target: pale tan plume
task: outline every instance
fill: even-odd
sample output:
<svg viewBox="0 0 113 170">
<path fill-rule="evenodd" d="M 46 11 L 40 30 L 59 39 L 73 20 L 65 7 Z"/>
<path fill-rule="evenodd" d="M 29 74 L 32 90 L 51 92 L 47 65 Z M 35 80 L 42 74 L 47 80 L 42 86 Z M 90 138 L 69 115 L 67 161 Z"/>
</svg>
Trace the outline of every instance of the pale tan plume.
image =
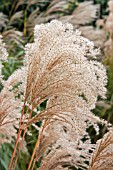
<svg viewBox="0 0 113 170">
<path fill-rule="evenodd" d="M 106 134 L 105 135 L 102 139 L 99 140 L 92 156 L 91 162 L 90 163 L 89 170 L 113 170 L 113 128 L 111 131 Z"/>
</svg>

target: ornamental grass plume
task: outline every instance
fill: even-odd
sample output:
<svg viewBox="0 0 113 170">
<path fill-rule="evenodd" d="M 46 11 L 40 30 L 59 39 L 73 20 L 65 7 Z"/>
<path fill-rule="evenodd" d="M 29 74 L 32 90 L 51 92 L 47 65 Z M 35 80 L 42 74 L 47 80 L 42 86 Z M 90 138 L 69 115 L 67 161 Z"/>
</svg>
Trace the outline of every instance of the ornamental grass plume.
<svg viewBox="0 0 113 170">
<path fill-rule="evenodd" d="M 7 51 L 5 47 L 5 43 L 3 43 L 2 36 L 1 34 L 0 36 L 0 81 L 2 78 L 2 70 L 3 64 L 2 66 L 2 61 L 6 61 L 7 59 L 8 54 Z"/>
<path fill-rule="evenodd" d="M 63 22 L 71 22 L 69 23 L 73 24 L 74 29 L 79 29 L 81 32 L 83 36 L 92 41 L 93 41 L 95 46 L 103 48 L 104 43 L 106 40 L 106 34 L 105 30 L 97 28 L 99 27 L 94 27 L 92 24 L 92 22 L 99 21 L 98 18 L 100 18 L 100 14 L 101 8 L 99 4 L 95 4 L 93 0 L 89 0 L 91 1 L 79 2 L 78 6 L 74 8 L 75 9 L 71 12 L 72 13 L 67 15 L 65 14 L 64 16 L 60 16 L 59 19 Z"/>
<path fill-rule="evenodd" d="M 46 151 L 47 149 L 45 145 L 49 145 L 49 137 L 44 139 L 48 141 L 43 143 L 44 137 L 44 133 L 51 134 L 53 129 L 52 139 L 54 144 L 54 138 L 56 143 L 53 148 L 53 152 L 47 155 L 47 163 L 52 157 L 52 167 L 50 163 L 47 167 L 48 170 L 57 168 L 62 169 L 66 162 L 65 156 L 67 159 L 69 155 L 68 163 L 72 161 L 74 166 L 76 161 L 76 167 L 80 167 L 81 165 L 78 160 L 83 152 L 87 159 L 89 156 L 89 149 L 90 147 L 92 151 L 92 146 L 84 147 L 85 143 L 83 145 L 81 140 L 84 136 L 84 135 L 88 136 L 86 129 L 92 124 L 98 133 L 98 129 L 97 122 L 107 123 L 101 120 L 92 113 L 92 111 L 95 107 L 96 102 L 99 97 L 105 98 L 106 90 L 105 86 L 107 82 L 106 73 L 104 66 L 100 63 L 96 61 L 96 57 L 99 53 L 99 49 L 95 49 L 93 42 L 81 36 L 81 33 L 77 30 L 73 32 L 73 26 L 70 24 L 62 24 L 62 22 L 54 20 L 49 23 L 35 26 L 34 37 L 34 42 L 26 46 L 25 64 L 26 74 L 25 76 L 26 80 L 25 95 L 24 104 L 22 110 L 22 116 L 20 121 L 20 125 L 15 147 L 9 167 L 9 170 L 12 168 L 15 169 L 16 167 L 16 159 L 17 161 L 16 153 L 17 147 L 21 148 L 22 145 L 18 145 L 19 138 L 23 131 L 22 141 L 23 141 L 28 126 L 32 124 L 41 120 L 42 124 L 36 144 L 29 164 L 28 169 L 29 170 L 33 169 L 35 164 L 37 160 L 42 157 L 42 154 L 46 154 L 42 151 L 45 147 Z M 47 101 L 47 105 L 45 109 L 39 112 L 33 117 L 33 110 L 44 101 Z M 69 129 L 68 126 L 70 126 L 70 130 L 66 134 L 62 135 L 61 131 L 64 126 Z M 58 162 L 56 163 L 57 167 L 53 167 L 54 162 L 56 160 L 57 156 L 62 159 L 61 164 Z M 22 124 L 23 117 L 28 115 L 26 123 Z M 84 148 L 81 152 L 76 149 L 82 146 Z M 85 158 L 81 158 L 81 162 L 85 162 Z M 25 108 L 26 104 L 28 104 L 28 108 L 26 111 Z M 72 148 L 75 149 L 71 157 Z M 42 170 L 43 168 L 45 164 L 43 161 L 42 166 Z M 71 136 L 75 132 L 75 137 Z M 69 146 L 65 150 L 65 145 Z M 58 133 L 57 131 L 55 127 L 58 127 Z M 88 144 L 90 141 L 88 138 Z M 61 144 L 59 148 L 59 143 Z M 49 129 L 51 129 L 49 133 Z M 53 157 L 53 153 L 55 156 Z"/>
<path fill-rule="evenodd" d="M 112 59 L 113 53 L 113 1 L 111 0 L 108 2 L 108 4 L 109 14 L 106 19 L 106 21 L 104 25 L 104 30 L 105 28 L 106 32 L 109 32 L 109 36 L 105 44 L 104 45 L 105 49 L 104 47 L 104 51 L 106 58 L 110 58 L 111 57 Z"/>
<path fill-rule="evenodd" d="M 113 128 L 111 131 L 106 134 L 105 134 L 103 138 L 97 142 L 96 147 L 96 148 L 93 153 L 92 156 L 89 168 L 89 170 L 113 170 Z"/>
<path fill-rule="evenodd" d="M 63 169 L 67 169 L 71 167 L 74 167 L 82 169 L 88 169 L 88 164 L 85 162 L 88 162 L 91 156 L 91 154 L 95 147 L 91 142 L 89 137 L 88 134 L 85 135 L 86 139 L 85 138 L 84 143 L 76 131 L 77 124 L 75 122 L 75 127 L 71 128 L 73 127 L 68 123 L 56 121 L 55 122 L 46 128 L 43 135 L 38 149 L 36 155 L 34 162 L 38 159 L 43 157 L 39 170 L 50 170 L 57 169 L 55 170 Z"/>
<path fill-rule="evenodd" d="M 18 127 L 19 120 L 21 115 L 22 100 L 16 97 L 17 95 L 21 94 L 21 91 L 23 91 L 20 87 L 24 86 L 23 85 L 23 70 L 25 69 L 19 69 L 12 74 L 8 79 L 9 80 L 3 80 L 2 72 L 3 64 L 2 66 L 2 61 L 6 62 L 7 61 L 7 57 L 8 55 L 7 51 L 5 47 L 5 43 L 3 43 L 2 36 L 0 36 L 0 80 L 1 82 L 3 87 L 0 93 L 0 145 L 5 142 L 11 142 L 12 138 L 17 136 L 15 127 Z M 18 88 L 13 89 L 15 85 L 18 85 L 18 87 Z M 20 83 L 22 83 L 22 86 L 21 84 L 19 85 L 17 84 Z M 8 129 L 7 127 L 8 125 Z"/>
<path fill-rule="evenodd" d="M 8 54 L 6 48 L 5 47 L 5 43 L 3 43 L 2 36 L 1 34 L 0 37 L 0 62 L 1 60 L 6 61 L 7 59 Z"/>
<path fill-rule="evenodd" d="M 17 134 L 17 129 L 16 131 L 15 127 L 18 128 L 18 125 L 21 114 L 21 110 L 23 103 L 22 105 L 22 100 L 21 93 L 23 93 L 23 84 L 18 85 L 18 83 L 21 83 L 23 81 L 22 78 L 23 73 L 23 69 L 20 69 L 16 71 L 9 77 L 9 79 L 5 81 L 5 80 L 2 81 L 4 86 L 0 93 L 0 145 L 5 142 L 11 142 L 13 136 L 14 137 L 16 138 Z M 18 87 L 14 89 L 13 88 L 16 84 Z M 19 98 L 17 97 L 18 95 L 20 96 Z M 8 125 L 8 129 L 7 127 Z"/>
</svg>

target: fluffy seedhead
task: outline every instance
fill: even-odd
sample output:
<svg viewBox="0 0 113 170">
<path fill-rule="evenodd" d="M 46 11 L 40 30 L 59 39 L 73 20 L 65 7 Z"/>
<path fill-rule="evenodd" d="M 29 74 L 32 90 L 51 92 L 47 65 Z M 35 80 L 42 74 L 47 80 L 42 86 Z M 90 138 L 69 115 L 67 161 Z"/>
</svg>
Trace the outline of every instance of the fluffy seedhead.
<svg viewBox="0 0 113 170">
<path fill-rule="evenodd" d="M 7 61 L 7 57 L 8 55 L 7 51 L 5 47 L 5 43 L 3 43 L 2 36 L 0 34 L 0 60 Z"/>
<path fill-rule="evenodd" d="M 2 61 L 7 61 L 7 57 L 8 55 L 7 51 L 5 47 L 5 43 L 3 43 L 2 36 L 0 34 L 0 80 L 2 80 L 2 67 L 3 69 Z"/>
<path fill-rule="evenodd" d="M 87 39 L 81 36 L 79 31 L 77 29 L 74 33 L 72 24 L 63 24 L 59 21 L 54 20 L 47 24 L 43 24 L 35 26 L 34 39 L 34 43 L 26 45 L 26 51 L 25 64 L 27 68 L 26 72 L 27 74 L 26 90 L 25 95 L 25 101 L 29 100 L 29 103 L 34 107 L 46 100 L 48 100 L 47 108 L 45 113 L 41 114 L 42 118 L 47 118 L 51 113 L 51 118 L 58 117 L 61 115 L 65 117 L 65 112 L 71 112 L 76 115 L 76 118 L 81 119 L 81 113 L 83 116 L 83 120 L 91 120 L 91 116 L 93 119 L 93 115 L 90 111 L 95 108 L 95 106 L 98 96 L 105 98 L 106 88 L 106 72 L 104 66 L 100 63 L 95 60 L 97 55 L 99 51 L 96 49 L 94 49 L 94 44 Z"/>
<path fill-rule="evenodd" d="M 93 148 L 94 150 L 94 145 L 91 144 L 90 140 L 88 135 L 86 135 L 86 140 L 85 138 L 84 142 L 80 139 L 79 135 L 75 132 L 75 128 L 71 128 L 73 127 L 67 123 L 56 121 L 45 129 L 43 136 L 36 154 L 36 158 L 35 159 L 43 157 L 41 165 L 42 166 L 38 169 L 42 170 L 46 169 L 47 170 L 59 169 L 59 168 L 63 169 L 71 167 L 74 167 L 82 169 L 86 169 L 88 168 L 88 164 L 85 162 L 88 162 L 90 158 Z"/>
<path fill-rule="evenodd" d="M 0 145 L 5 142 L 10 142 L 12 139 L 12 137 L 16 137 L 16 131 L 15 127 L 18 127 L 18 125 L 21 113 L 22 102 L 21 97 L 23 93 L 23 87 L 24 85 L 23 80 L 23 76 L 24 68 L 18 70 L 13 73 L 8 79 L 9 80 L 3 80 L 2 69 L 3 68 L 2 61 L 6 62 L 7 60 L 8 53 L 5 47 L 5 43 L 3 43 L 2 38 L 2 36 L 0 36 L 0 79 L 3 87 L 0 93 Z"/>
<path fill-rule="evenodd" d="M 98 141 L 96 148 L 92 156 L 92 158 L 90 164 L 89 170 L 112 170 L 113 168 L 113 128 L 111 131 L 106 134 L 105 135 L 102 139 Z"/>
<path fill-rule="evenodd" d="M 26 79 L 25 102 L 27 102 L 32 106 L 32 110 L 36 107 L 41 103 L 47 100 L 47 104 L 46 109 L 40 112 L 34 117 L 29 120 L 27 126 L 40 120 L 44 121 L 39 137 L 38 142 L 38 153 L 35 159 L 35 161 L 39 159 L 43 154 L 47 153 L 48 146 L 53 144 L 53 148 L 51 148 L 46 156 L 47 159 L 42 163 L 42 169 L 46 168 L 51 169 L 59 168 L 63 167 L 67 160 L 68 165 L 72 166 L 81 167 L 81 165 L 84 161 L 83 167 L 88 167 L 85 163 L 86 159 L 88 161 L 90 153 L 89 150 L 92 150 L 92 146 L 86 147 L 85 142 L 83 143 L 81 139 L 86 135 L 89 139 L 86 129 L 91 125 L 93 125 L 98 133 L 98 129 L 97 122 L 104 122 L 94 115 L 92 111 L 95 107 L 96 101 L 97 103 L 98 96 L 105 98 L 106 90 L 105 86 L 107 82 L 106 73 L 104 66 L 100 63 L 96 61 L 96 57 L 99 53 L 99 50 L 95 49 L 93 43 L 87 39 L 81 36 L 81 33 L 77 30 L 73 32 L 73 26 L 70 24 L 62 24 L 60 21 L 54 20 L 47 24 L 36 25 L 34 33 L 34 43 L 26 45 L 26 55 L 25 59 L 26 75 L 27 79 Z M 43 137 L 42 133 L 46 132 L 46 128 L 51 130 L 46 133 L 50 134 L 53 129 L 53 136 L 51 141 L 49 141 L 50 137 Z M 70 129 L 65 135 L 61 132 L 64 126 L 68 129 L 68 125 L 71 125 Z M 32 161 L 34 157 L 34 154 L 37 148 L 37 144 L 31 160 Z M 76 150 L 80 147 L 85 149 Z M 70 136 L 72 132 L 73 130 L 73 136 Z M 74 148 L 73 154 L 72 152 L 72 148 Z M 83 154 L 83 158 L 81 158 L 81 154 Z M 31 162 L 30 163 L 29 170 L 31 166 Z M 43 140 L 46 141 L 43 144 Z M 50 161 L 50 164 L 46 164 Z M 73 137 L 75 133 L 75 138 Z M 42 149 L 40 148 L 42 144 Z M 56 154 L 53 156 L 54 152 Z M 59 131 L 56 129 L 60 129 Z M 82 160 L 79 162 L 78 160 Z M 57 138 L 55 137 L 60 136 Z M 55 141 L 52 143 L 50 142 Z"/>
<path fill-rule="evenodd" d="M 4 85 L 3 89 L 1 90 L 0 97 L 0 144 L 4 143 L 5 142 L 11 142 L 13 136 L 14 137 L 16 138 L 17 132 L 15 128 L 15 127 L 17 128 L 18 126 L 21 114 L 21 110 L 23 102 L 22 101 L 22 97 L 21 97 L 23 93 L 23 84 L 18 85 L 20 84 L 18 83 L 22 83 L 23 79 L 22 80 L 23 73 L 23 69 L 19 69 L 19 70 L 14 72 L 9 78 L 7 81 L 3 81 L 3 85 Z M 14 89 L 14 86 L 18 86 L 16 87 Z"/>
</svg>

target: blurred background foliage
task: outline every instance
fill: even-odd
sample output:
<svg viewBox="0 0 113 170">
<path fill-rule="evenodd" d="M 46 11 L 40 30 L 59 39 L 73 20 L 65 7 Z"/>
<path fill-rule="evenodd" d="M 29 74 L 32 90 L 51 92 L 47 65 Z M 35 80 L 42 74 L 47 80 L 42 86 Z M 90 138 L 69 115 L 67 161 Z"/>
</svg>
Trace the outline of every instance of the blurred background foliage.
<svg viewBox="0 0 113 170">
<path fill-rule="evenodd" d="M 23 65 L 24 47 L 26 43 L 33 41 L 33 29 L 36 24 L 45 23 L 53 19 L 58 19 L 64 22 L 68 21 L 73 24 L 75 29 L 79 28 L 84 36 L 94 41 L 96 47 L 100 47 L 102 52 L 98 59 L 106 66 L 108 78 L 108 83 L 107 87 L 108 91 L 106 100 L 99 101 L 95 110 L 94 109 L 94 113 L 107 120 L 113 124 L 113 54 L 112 45 L 113 39 L 112 33 L 113 27 L 113 19 L 106 19 L 109 17 L 109 13 L 113 11 L 108 8 L 108 0 L 48 0 L 0 0 L 0 31 L 6 44 L 9 54 L 8 63 L 3 63 L 4 65 L 3 71 L 4 79 L 7 79 L 15 70 Z M 28 132 L 25 138 L 26 146 L 25 150 L 21 151 L 17 167 L 17 170 L 26 170 L 30 157 L 38 135 L 38 131 L 34 127 L 30 127 L 29 130 L 32 135 Z M 15 140 L 10 144 L 3 144 L 0 149 L 0 170 L 8 170 L 8 165 L 10 160 L 14 145 Z M 101 131 L 99 135 L 95 137 L 95 131 L 91 127 L 88 131 L 92 134 L 91 137 L 93 142 L 102 137 L 106 130 L 104 127 L 100 127 Z M 38 108 L 39 111 L 45 108 L 45 103 Z M 111 27 L 107 27 L 107 22 L 111 22 Z M 38 122 L 37 125 L 40 126 L 42 122 Z M 40 165 L 37 163 L 37 167 Z"/>
</svg>

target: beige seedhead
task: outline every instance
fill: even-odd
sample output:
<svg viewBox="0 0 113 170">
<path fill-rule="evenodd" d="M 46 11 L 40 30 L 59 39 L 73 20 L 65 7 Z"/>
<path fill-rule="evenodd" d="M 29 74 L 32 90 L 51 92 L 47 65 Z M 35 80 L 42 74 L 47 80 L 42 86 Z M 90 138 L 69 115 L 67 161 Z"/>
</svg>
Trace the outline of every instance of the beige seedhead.
<svg viewBox="0 0 113 170">
<path fill-rule="evenodd" d="M 10 141 L 11 143 L 12 137 L 15 137 L 16 139 L 17 133 L 15 127 L 18 127 L 19 122 L 21 114 L 22 103 L 22 99 L 20 95 L 20 98 L 16 97 L 19 94 L 21 94 L 22 90 L 23 89 L 19 88 L 23 86 L 18 86 L 18 88 L 14 90 L 13 87 L 15 85 L 22 81 L 21 80 L 23 74 L 23 70 L 22 69 L 18 69 L 20 70 L 14 72 L 13 75 L 11 75 L 7 81 L 3 81 L 4 85 L 3 89 L 1 90 L 0 97 L 0 136 L 0 144 L 6 142 Z"/>
<path fill-rule="evenodd" d="M 20 126 L 16 143 L 13 155 L 9 166 L 9 170 L 13 167 L 17 147 L 21 132 L 24 131 L 22 139 L 23 141 L 28 126 L 38 121 L 42 120 L 43 122 L 36 145 L 34 149 L 28 169 L 29 170 L 33 169 L 36 162 L 41 156 L 39 153 L 44 153 L 40 151 L 40 146 L 43 139 L 43 135 L 47 128 L 58 125 L 60 125 L 57 127 L 62 129 L 65 123 L 66 129 L 70 125 L 70 130 L 75 129 L 74 130 L 76 136 L 73 140 L 70 146 L 69 140 L 71 133 L 70 131 L 67 134 L 67 140 L 61 138 L 61 135 L 58 141 L 56 138 L 56 143 L 60 141 L 63 150 L 65 149 L 65 144 L 69 145 L 64 153 L 64 163 L 65 161 L 65 156 L 70 153 L 70 149 L 80 147 L 76 143 L 80 143 L 81 139 L 85 135 L 89 136 L 86 132 L 86 128 L 93 124 L 98 133 L 98 129 L 97 122 L 104 122 L 97 117 L 92 113 L 92 109 L 94 109 L 98 98 L 98 96 L 105 98 L 106 90 L 105 86 L 107 82 L 106 73 L 104 66 L 100 63 L 96 61 L 96 57 L 99 53 L 99 50 L 95 49 L 93 42 L 81 36 L 81 33 L 77 30 L 73 32 L 73 26 L 70 24 L 62 24 L 62 22 L 54 20 L 49 23 L 35 26 L 34 37 L 34 43 L 26 45 L 25 66 L 25 76 L 26 80 L 25 87 L 25 96 L 21 119 Z M 32 115 L 34 109 L 39 105 L 47 99 L 47 105 L 45 110 L 38 112 L 36 116 Z M 26 124 L 22 124 L 22 120 L 25 115 L 28 115 L 28 120 Z M 89 155 L 88 152 L 90 147 L 83 147 L 88 151 L 83 151 L 85 155 Z M 76 157 L 77 148 L 73 153 L 73 159 Z M 77 163 L 78 157 L 76 159 L 77 164 L 75 165 L 78 167 L 82 165 Z M 62 164 L 56 163 L 61 170 Z M 28 104 L 28 109 L 29 110 L 25 111 L 26 104 Z M 58 152 L 58 156 L 61 152 L 61 150 L 57 150 Z M 51 157 L 47 156 L 47 160 L 49 161 Z M 86 144 L 81 142 L 81 147 Z M 35 158 L 35 154 L 38 149 L 38 153 Z M 53 160 L 52 167 L 54 163 L 54 158 Z M 54 134 L 53 138 L 56 136 L 54 132 Z M 62 153 L 61 158 L 63 155 L 63 151 Z M 80 153 L 78 150 L 78 155 Z M 73 145 L 75 141 L 75 145 Z M 71 159 L 69 156 L 69 160 Z"/>
<path fill-rule="evenodd" d="M 113 128 L 111 131 L 106 134 L 105 135 L 102 139 L 98 141 L 96 148 L 92 156 L 92 158 L 90 164 L 89 170 L 113 170 Z"/>
<path fill-rule="evenodd" d="M 0 79 L 3 86 L 3 88 L 0 93 L 0 145 L 5 142 L 11 142 L 13 136 L 14 137 L 16 138 L 17 134 L 15 127 L 18 127 L 18 125 L 21 114 L 22 102 L 21 97 L 20 95 L 20 99 L 16 97 L 16 96 L 22 92 L 23 92 L 22 88 L 24 85 L 23 80 L 23 76 L 24 68 L 18 70 L 13 73 L 8 79 L 9 80 L 3 80 L 2 72 L 3 64 L 2 66 L 2 61 L 6 62 L 7 61 L 7 57 L 8 55 L 7 51 L 5 47 L 5 43 L 3 43 L 2 36 L 0 36 Z M 19 83 L 23 83 L 17 87 L 19 88 L 13 89 L 14 85 L 16 85 Z"/>
</svg>

